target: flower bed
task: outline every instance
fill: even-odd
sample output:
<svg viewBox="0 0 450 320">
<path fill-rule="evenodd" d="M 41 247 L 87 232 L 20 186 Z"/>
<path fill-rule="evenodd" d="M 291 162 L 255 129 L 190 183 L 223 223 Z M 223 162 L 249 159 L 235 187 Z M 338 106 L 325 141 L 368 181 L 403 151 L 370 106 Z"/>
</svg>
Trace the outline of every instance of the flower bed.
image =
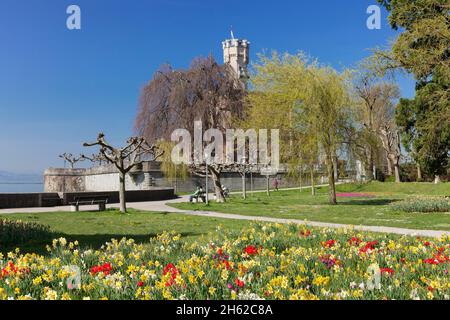
<svg viewBox="0 0 450 320">
<path fill-rule="evenodd" d="M 366 197 L 370 198 L 375 197 L 373 194 L 363 193 L 348 192 L 346 193 L 337 193 L 336 195 L 337 197 L 346 198 L 351 198 Z"/>
<path fill-rule="evenodd" d="M 131 239 L 113 240 L 98 250 L 81 250 L 76 243 L 69 243 L 63 238 L 56 240 L 48 247 L 49 255 L 45 257 L 32 254 L 11 253 L 4 257 L 0 275 L 0 298 L 5 299 L 450 299 L 450 277 L 448 271 L 450 260 L 450 237 L 438 239 L 427 239 L 408 237 L 401 238 L 385 234 L 360 233 L 350 230 L 309 229 L 302 226 L 266 224 L 254 224 L 238 233 L 219 230 L 203 241 L 186 242 L 174 233 L 163 233 L 145 245 L 137 244 Z M 81 277 L 80 289 L 67 284 L 67 280 L 77 275 L 74 266 L 80 269 Z M 376 283 L 374 274 L 380 275 L 380 282 Z"/>
<path fill-rule="evenodd" d="M 422 196 L 420 197 L 414 197 L 410 198 L 400 201 L 392 203 L 391 205 L 394 210 L 402 211 L 407 212 L 450 212 L 450 199 L 443 197 L 428 197 Z"/>
<path fill-rule="evenodd" d="M 52 239 L 52 234 L 49 226 L 42 225 L 35 223 L 26 222 L 13 220 L 0 219 L 0 246 L 6 246 L 11 245 L 22 244 L 26 242 L 35 241 L 47 241 Z"/>
</svg>

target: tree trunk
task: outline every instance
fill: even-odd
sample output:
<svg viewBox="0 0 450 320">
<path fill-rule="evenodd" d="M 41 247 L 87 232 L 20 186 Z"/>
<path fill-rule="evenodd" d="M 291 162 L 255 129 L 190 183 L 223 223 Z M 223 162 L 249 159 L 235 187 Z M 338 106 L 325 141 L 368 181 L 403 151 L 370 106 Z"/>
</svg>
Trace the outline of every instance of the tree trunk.
<svg viewBox="0 0 450 320">
<path fill-rule="evenodd" d="M 338 158 L 339 157 L 335 156 L 333 158 L 334 175 L 335 182 L 336 181 L 337 181 L 339 177 L 338 168 Z"/>
<path fill-rule="evenodd" d="M 398 160 L 394 160 L 393 163 L 394 161 L 394 167 L 395 181 L 396 183 L 400 183 L 401 182 L 400 173 L 400 169 Z"/>
<path fill-rule="evenodd" d="M 337 204 L 335 187 L 334 170 L 333 162 L 332 157 L 330 153 L 328 153 L 327 156 L 327 171 L 328 175 L 329 193 L 329 202 L 332 206 Z"/>
<path fill-rule="evenodd" d="M 392 176 L 393 173 L 391 159 L 390 161 L 389 157 L 386 157 L 387 162 L 387 166 L 388 176 Z"/>
<path fill-rule="evenodd" d="M 441 180 L 439 175 L 435 175 L 434 183 L 437 184 L 441 182 Z"/>
<path fill-rule="evenodd" d="M 399 165 L 397 163 L 394 167 L 395 177 L 395 181 L 396 183 L 400 183 L 401 182 L 400 173 Z"/>
<path fill-rule="evenodd" d="M 126 175 L 123 171 L 119 173 L 120 177 L 119 195 L 120 203 L 120 212 L 122 213 L 126 213 L 127 211 L 126 207 L 125 190 L 125 184 L 126 180 L 125 179 Z"/>
<path fill-rule="evenodd" d="M 243 174 L 242 177 L 242 196 L 244 200 L 247 198 L 246 195 L 246 181 L 245 174 Z"/>
<path fill-rule="evenodd" d="M 301 169 L 300 171 L 299 184 L 300 188 L 300 192 L 302 192 L 303 184 L 303 173 Z"/>
<path fill-rule="evenodd" d="M 174 189 L 175 194 L 177 194 L 177 190 L 178 192 L 177 187 L 177 165 L 174 166 L 175 174 Z"/>
<path fill-rule="evenodd" d="M 367 181 L 371 181 L 374 180 L 373 169 L 373 167 L 370 161 L 366 166 L 365 169 L 366 177 Z"/>
<path fill-rule="evenodd" d="M 370 147 L 369 155 L 368 168 L 366 171 L 366 176 L 369 181 L 371 181 L 375 179 L 373 171 L 374 166 L 374 162 L 373 149 L 374 148 Z"/>
<path fill-rule="evenodd" d="M 225 197 L 224 197 L 219 173 L 214 170 L 210 170 L 211 174 L 211 177 L 213 181 L 216 198 L 216 201 L 220 203 L 224 203 L 225 201 Z M 208 190 L 205 191 L 208 192 Z"/>
<path fill-rule="evenodd" d="M 417 166 L 417 182 L 418 182 L 422 181 L 423 177 L 422 179 L 422 174 L 420 165 L 419 164 L 415 165 Z"/>
<path fill-rule="evenodd" d="M 315 188 L 314 173 L 314 169 L 312 165 L 310 167 L 311 186 L 311 192 L 312 196 L 315 196 L 316 195 Z"/>
</svg>

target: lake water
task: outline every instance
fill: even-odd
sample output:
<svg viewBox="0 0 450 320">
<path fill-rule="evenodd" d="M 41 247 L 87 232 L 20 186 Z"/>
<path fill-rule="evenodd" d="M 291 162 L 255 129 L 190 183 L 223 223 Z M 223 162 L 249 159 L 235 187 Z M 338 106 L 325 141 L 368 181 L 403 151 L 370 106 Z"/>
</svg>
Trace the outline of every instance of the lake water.
<svg viewBox="0 0 450 320">
<path fill-rule="evenodd" d="M 0 183 L 0 193 L 25 193 L 40 192 L 44 192 L 44 187 L 43 183 Z"/>
</svg>

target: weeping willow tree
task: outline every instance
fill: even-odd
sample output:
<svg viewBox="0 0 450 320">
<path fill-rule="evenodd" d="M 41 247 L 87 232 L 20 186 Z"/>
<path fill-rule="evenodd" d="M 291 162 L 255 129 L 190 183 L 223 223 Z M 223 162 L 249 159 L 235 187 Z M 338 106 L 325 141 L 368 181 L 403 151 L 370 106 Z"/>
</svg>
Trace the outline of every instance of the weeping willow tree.
<svg viewBox="0 0 450 320">
<path fill-rule="evenodd" d="M 315 136 L 302 134 L 297 131 L 295 135 L 295 140 L 293 151 L 293 156 L 288 159 L 288 176 L 298 182 L 301 193 L 305 182 L 309 179 L 311 187 L 311 194 L 316 196 L 315 179 L 315 168 L 319 163 L 318 143 Z"/>
<path fill-rule="evenodd" d="M 177 192 L 178 186 L 178 181 L 185 181 L 189 176 L 189 168 L 184 164 L 175 164 L 172 160 L 172 150 L 176 143 L 170 141 L 160 140 L 157 144 L 158 148 L 164 152 L 160 158 L 161 166 L 160 168 L 168 182 L 172 184 L 175 188 L 175 192 Z"/>
<path fill-rule="evenodd" d="M 252 90 L 247 97 L 245 113 L 245 121 L 248 127 L 255 128 L 280 128 L 280 157 L 282 162 L 291 164 L 291 170 L 300 170 L 302 164 L 308 164 L 312 176 L 320 158 L 326 160 L 329 185 L 329 200 L 330 204 L 336 204 L 336 196 L 334 178 L 334 161 L 337 151 L 343 143 L 344 127 L 349 126 L 350 106 L 353 102 L 350 97 L 349 76 L 347 72 L 339 73 L 332 68 L 320 65 L 317 61 L 308 59 L 304 54 L 279 54 L 275 52 L 270 56 L 260 55 L 259 60 L 254 66 L 254 72 L 251 78 L 251 86 Z M 299 171 L 294 175 L 302 175 Z"/>
<path fill-rule="evenodd" d="M 308 64 L 306 72 L 306 84 L 304 88 L 304 99 L 298 109 L 297 122 L 298 126 L 313 139 L 318 142 L 320 152 L 325 160 L 329 187 L 329 204 L 337 204 L 335 182 L 335 160 L 337 151 L 341 148 L 345 141 L 346 129 L 352 126 L 351 111 L 351 107 L 354 102 L 350 95 L 351 89 L 350 77 L 347 72 L 339 73 L 330 67 L 313 64 Z"/>
</svg>

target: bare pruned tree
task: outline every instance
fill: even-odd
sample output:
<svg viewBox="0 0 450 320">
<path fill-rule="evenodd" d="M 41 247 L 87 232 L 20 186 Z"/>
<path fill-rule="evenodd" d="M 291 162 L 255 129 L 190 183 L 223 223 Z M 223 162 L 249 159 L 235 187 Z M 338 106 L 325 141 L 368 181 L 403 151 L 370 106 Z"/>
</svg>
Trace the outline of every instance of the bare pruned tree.
<svg viewBox="0 0 450 320">
<path fill-rule="evenodd" d="M 211 180 L 212 180 L 217 202 L 221 203 L 225 202 L 225 198 L 220 180 L 220 175 L 228 166 L 224 164 L 210 163 L 207 164 L 204 160 L 204 162 L 190 165 L 189 169 L 192 173 L 201 177 L 206 177 L 207 173 Z M 205 190 L 207 192 L 209 191 Z"/>
<path fill-rule="evenodd" d="M 245 161 L 245 160 L 241 163 L 235 163 L 231 165 L 228 169 L 232 170 L 233 172 L 237 172 L 241 175 L 242 181 L 242 195 L 243 199 L 247 199 L 246 180 L 247 174 L 251 173 L 253 170 L 257 170 L 258 165 L 254 164 L 252 165 Z"/>
<path fill-rule="evenodd" d="M 58 156 L 63 159 L 64 159 L 65 163 L 67 161 L 72 169 L 74 168 L 76 163 L 83 161 L 84 161 L 84 159 L 82 155 L 81 155 L 78 157 L 75 156 L 70 153 L 64 153 Z"/>
<path fill-rule="evenodd" d="M 126 174 L 132 170 L 135 167 L 142 164 L 144 156 L 149 156 L 152 160 L 156 160 L 162 155 L 162 151 L 157 148 L 157 146 L 148 144 L 144 137 L 132 137 L 127 140 L 127 144 L 125 147 L 119 148 L 114 147 L 107 143 L 103 133 L 99 133 L 96 141 L 92 143 L 84 143 L 83 146 L 88 147 L 95 146 L 99 146 L 101 155 L 111 163 L 115 165 L 119 172 L 120 182 L 119 194 L 120 202 L 120 213 L 126 213 L 126 201 L 125 196 L 126 186 L 125 182 Z"/>
<path fill-rule="evenodd" d="M 97 163 L 101 166 L 103 163 L 107 163 L 109 161 L 102 155 L 104 154 L 99 153 L 97 154 L 92 154 L 91 156 L 87 156 L 83 154 L 81 156 L 82 158 L 90 161 L 95 164 L 96 163 Z"/>
</svg>

